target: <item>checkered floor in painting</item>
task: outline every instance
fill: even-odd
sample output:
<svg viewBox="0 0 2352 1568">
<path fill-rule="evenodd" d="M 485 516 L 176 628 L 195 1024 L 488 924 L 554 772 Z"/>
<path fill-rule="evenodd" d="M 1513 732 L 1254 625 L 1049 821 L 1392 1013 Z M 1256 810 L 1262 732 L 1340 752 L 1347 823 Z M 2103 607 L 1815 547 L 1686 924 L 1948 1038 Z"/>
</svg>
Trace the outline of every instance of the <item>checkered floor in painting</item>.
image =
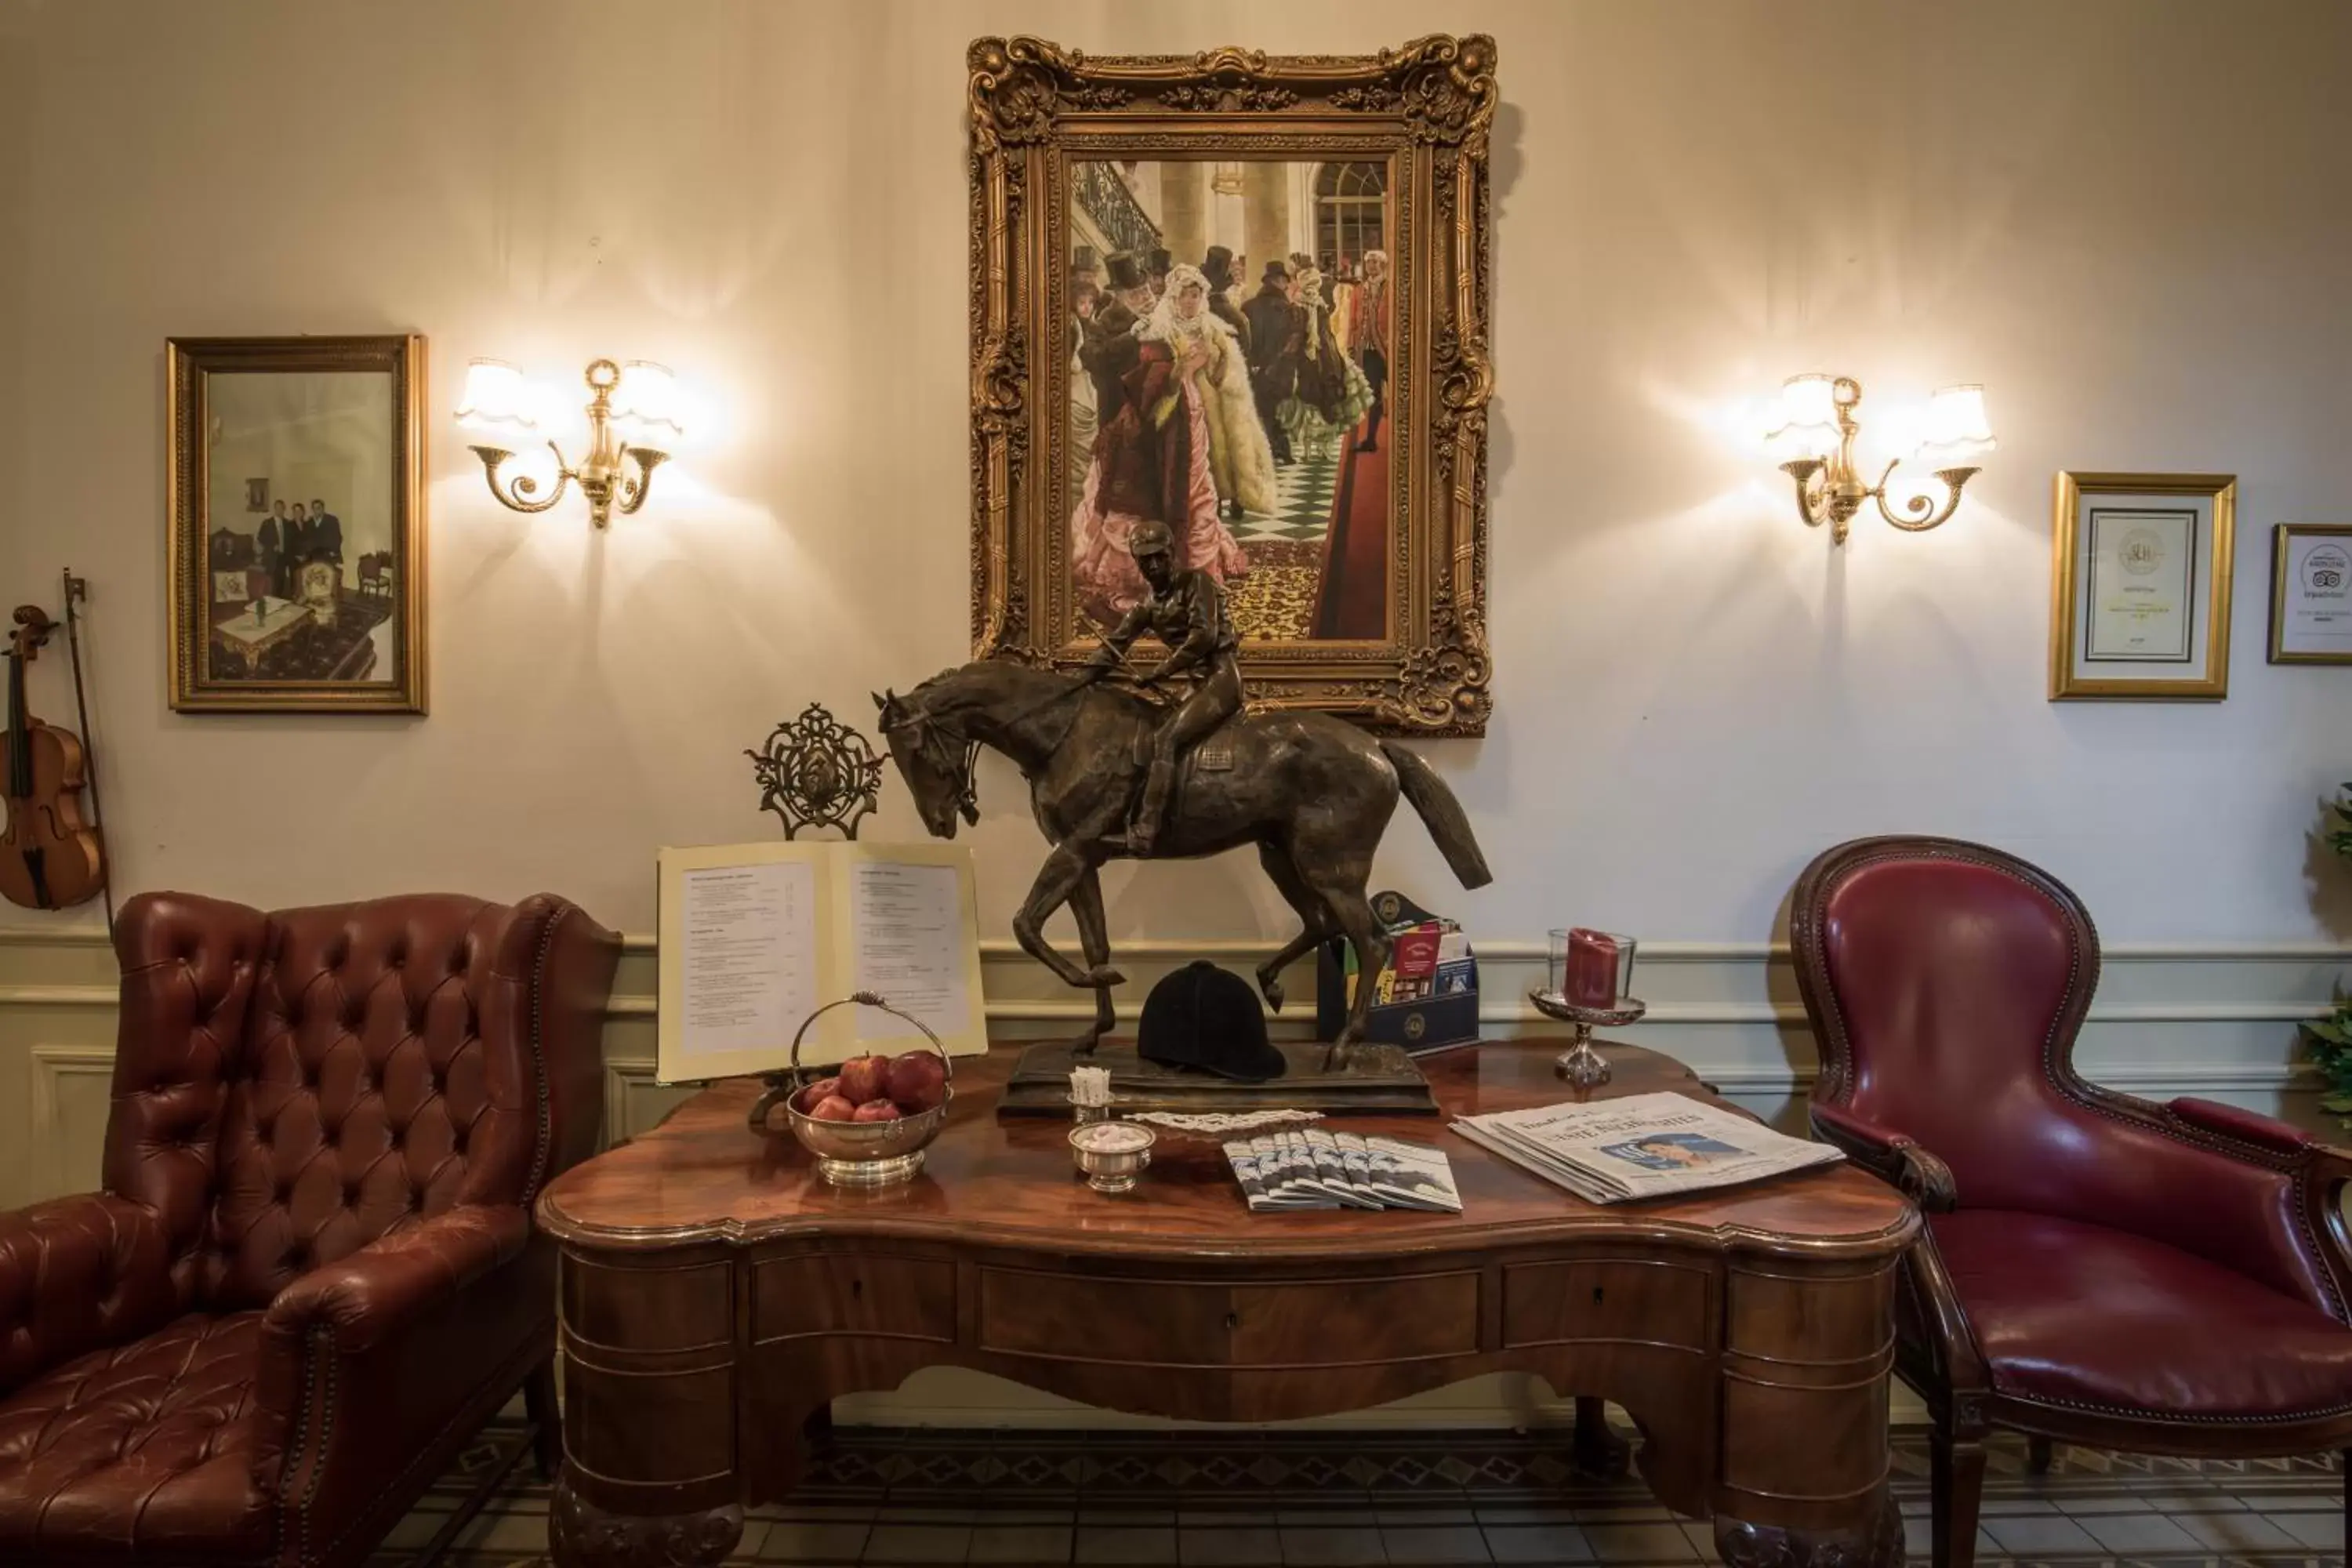
<svg viewBox="0 0 2352 1568">
<path fill-rule="evenodd" d="M 1245 546 L 1260 540 L 1320 543 L 1328 532 L 1330 509 L 1337 481 L 1338 459 L 1336 441 L 1330 449 L 1308 453 L 1297 462 L 1276 468 L 1278 491 L 1276 511 L 1270 515 L 1246 514 L 1240 520 L 1227 520 L 1235 538 Z"/>
<path fill-rule="evenodd" d="M 940 1563 L 1316 1564 L 1406 1563 L 1706 1564 L 1715 1561 L 1710 1528 L 1659 1508 L 1637 1479 L 1579 1478 L 1565 1462 L 1565 1434 L 1264 1432 L 1079 1433 L 855 1430 L 835 1433 L 792 1502 L 752 1511 L 733 1561 L 833 1566 Z M 2345 1568 L 2341 1475 L 2333 1456 L 2265 1461 L 2183 1461 L 2061 1447 L 2049 1475 L 2027 1474 L 2022 1440 L 2001 1440 L 1987 1477 L 1978 1561 L 1990 1568 L 2043 1563 Z M 442 1561 L 455 1568 L 516 1568 L 544 1563 L 548 1490 L 526 1464 Z M 1924 1430 L 1897 1430 L 1895 1489 L 1915 1563 L 1926 1563 L 1927 1459 Z M 431 1536 L 466 1489 L 460 1464 L 395 1531 L 373 1563 L 388 1568 Z M 466 1459 L 478 1468 L 503 1437 L 495 1427 Z"/>
</svg>

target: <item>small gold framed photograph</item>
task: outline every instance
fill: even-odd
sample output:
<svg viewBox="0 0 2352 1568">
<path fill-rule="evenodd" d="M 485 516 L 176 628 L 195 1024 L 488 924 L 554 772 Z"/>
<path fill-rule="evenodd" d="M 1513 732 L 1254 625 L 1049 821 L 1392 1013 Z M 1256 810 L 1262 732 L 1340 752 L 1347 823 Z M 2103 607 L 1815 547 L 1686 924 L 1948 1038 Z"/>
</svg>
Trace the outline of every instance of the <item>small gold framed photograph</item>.
<svg viewBox="0 0 2352 1568">
<path fill-rule="evenodd" d="M 2235 479 L 2226 475 L 2069 472 L 2057 476 L 2053 525 L 2050 700 L 2222 700 L 2227 691 Z"/>
<path fill-rule="evenodd" d="M 170 704 L 177 710 L 423 713 L 426 710 L 422 430 L 423 339 L 410 334 L 364 337 L 176 338 L 168 342 Z"/>
<path fill-rule="evenodd" d="M 2280 524 L 2274 526 L 2268 659 L 2273 664 L 2352 664 L 2352 524 Z"/>
</svg>

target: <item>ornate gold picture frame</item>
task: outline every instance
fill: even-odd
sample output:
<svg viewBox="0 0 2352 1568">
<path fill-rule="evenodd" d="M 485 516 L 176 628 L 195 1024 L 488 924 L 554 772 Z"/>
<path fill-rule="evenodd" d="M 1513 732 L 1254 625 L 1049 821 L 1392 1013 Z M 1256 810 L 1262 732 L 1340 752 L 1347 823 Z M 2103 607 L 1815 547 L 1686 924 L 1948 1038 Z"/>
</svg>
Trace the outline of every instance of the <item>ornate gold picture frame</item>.
<svg viewBox="0 0 2352 1568">
<path fill-rule="evenodd" d="M 2069 472 L 2057 476 L 2053 523 L 2050 700 L 2222 700 L 2227 696 L 2236 479 L 2231 475 Z"/>
<path fill-rule="evenodd" d="M 171 707 L 181 711 L 425 712 L 427 693 L 421 403 L 425 362 L 420 336 L 173 339 L 168 344 L 170 672 Z"/>
<path fill-rule="evenodd" d="M 979 39 L 970 47 L 972 626 L 975 655 L 1076 666 L 1138 593 L 1124 538 L 1143 519 L 1170 523 L 1181 563 L 1213 572 L 1226 587 L 1255 706 L 1337 711 L 1388 733 L 1480 735 L 1491 708 L 1486 612 L 1489 128 L 1497 100 L 1492 39 L 1430 36 L 1371 57 L 1277 57 L 1230 47 L 1192 56 L 1093 58 L 1032 37 Z M 1100 348 L 1128 333 L 1160 348 L 1122 374 Z"/>
</svg>

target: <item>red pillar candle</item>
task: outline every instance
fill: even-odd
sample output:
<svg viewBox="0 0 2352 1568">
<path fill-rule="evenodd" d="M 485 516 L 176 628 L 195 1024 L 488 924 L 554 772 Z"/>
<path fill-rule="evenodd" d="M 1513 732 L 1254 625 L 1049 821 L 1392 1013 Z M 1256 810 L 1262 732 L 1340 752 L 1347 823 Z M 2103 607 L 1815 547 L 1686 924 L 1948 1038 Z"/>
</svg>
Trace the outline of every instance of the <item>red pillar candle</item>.
<svg viewBox="0 0 2352 1568">
<path fill-rule="evenodd" d="M 1569 933 L 1566 974 L 1567 999 L 1576 1005 L 1598 1009 L 1613 1008 L 1618 999 L 1616 993 L 1619 972 L 1619 951 L 1617 942 L 1606 932 L 1578 927 Z"/>
</svg>

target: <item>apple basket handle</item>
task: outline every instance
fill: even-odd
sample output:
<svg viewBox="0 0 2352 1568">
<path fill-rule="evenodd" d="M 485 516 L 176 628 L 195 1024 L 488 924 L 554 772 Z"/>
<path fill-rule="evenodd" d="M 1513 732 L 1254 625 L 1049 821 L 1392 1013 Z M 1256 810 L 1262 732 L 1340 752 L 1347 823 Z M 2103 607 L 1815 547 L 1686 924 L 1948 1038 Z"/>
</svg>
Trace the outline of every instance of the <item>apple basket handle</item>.
<svg viewBox="0 0 2352 1568">
<path fill-rule="evenodd" d="M 933 1030 L 921 1019 L 893 1005 L 877 994 L 862 990 L 818 1007 L 804 1018 L 792 1040 L 789 1072 L 767 1075 L 765 1088 L 749 1112 L 748 1122 L 753 1132 L 769 1133 L 768 1118 L 775 1104 L 789 1100 L 814 1078 L 804 1078 L 800 1058 L 803 1042 L 811 1026 L 824 1014 L 842 1005 L 859 1005 L 874 1007 L 915 1026 L 942 1059 L 944 1081 L 951 1091 L 953 1073 L 952 1058 Z"/>
</svg>

